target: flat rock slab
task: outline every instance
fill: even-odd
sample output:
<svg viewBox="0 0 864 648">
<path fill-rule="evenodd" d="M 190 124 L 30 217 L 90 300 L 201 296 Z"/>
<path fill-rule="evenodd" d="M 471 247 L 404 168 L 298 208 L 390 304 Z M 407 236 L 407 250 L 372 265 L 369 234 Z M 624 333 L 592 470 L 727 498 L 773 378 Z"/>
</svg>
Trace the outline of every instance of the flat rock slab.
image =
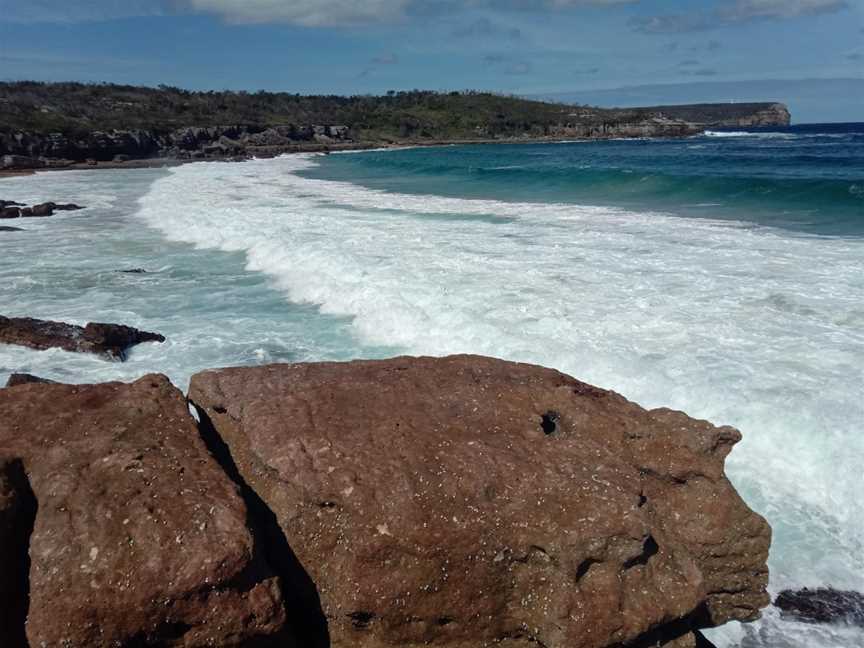
<svg viewBox="0 0 864 648">
<path fill-rule="evenodd" d="M 282 634 L 285 617 L 278 580 L 260 555 L 247 524 L 248 511 L 234 484 L 210 455 L 187 408 L 183 395 L 162 375 L 150 375 L 132 384 L 113 383 L 85 386 L 30 384 L 0 391 L 0 456 L 20 460 L 38 506 L 29 543 L 29 610 L 25 631 L 31 647 L 185 646 L 255 646 Z M 0 563 L 6 569 L 10 562 L 5 552 Z M 0 487 L 0 516 L 3 509 L 3 491 Z M 17 600 L 26 599 L 26 591 L 18 593 Z"/>
<path fill-rule="evenodd" d="M 97 354 L 112 360 L 125 360 L 128 348 L 146 342 L 165 342 L 164 336 L 123 325 L 100 323 L 88 323 L 85 327 L 59 322 L 26 318 L 7 318 L 0 315 L 0 343 L 24 346 L 40 350 L 59 348 L 67 351 Z"/>
<path fill-rule="evenodd" d="M 255 367 L 206 371 L 191 378 L 190 399 L 228 445 L 241 474 L 275 514 L 288 542 L 317 585 L 333 648 L 401 646 L 595 648 L 628 645 L 696 646 L 695 628 L 755 619 L 769 600 L 766 590 L 770 527 L 746 506 L 724 475 L 724 459 L 741 434 L 667 410 L 647 411 L 616 394 L 593 387 L 553 370 L 472 356 Z"/>
</svg>

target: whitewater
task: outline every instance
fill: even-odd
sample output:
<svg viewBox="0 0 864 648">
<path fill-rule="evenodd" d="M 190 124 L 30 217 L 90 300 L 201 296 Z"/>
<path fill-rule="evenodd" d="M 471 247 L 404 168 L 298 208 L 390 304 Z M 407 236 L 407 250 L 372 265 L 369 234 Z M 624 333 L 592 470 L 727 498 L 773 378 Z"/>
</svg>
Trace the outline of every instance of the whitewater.
<svg viewBox="0 0 864 648">
<path fill-rule="evenodd" d="M 199 163 L 163 170 L 46 173 L 0 181 L 4 199 L 74 201 L 89 207 L 76 215 L 21 222 L 28 231 L 0 237 L 0 310 L 4 315 L 42 317 L 80 323 L 92 320 L 121 322 L 166 334 L 166 345 L 141 345 L 124 364 L 56 351 L 39 352 L 0 345 L 0 382 L 16 370 L 70 382 L 133 379 L 151 370 L 166 373 L 184 389 L 193 372 L 213 366 L 414 354 L 477 353 L 554 367 L 590 383 L 615 390 L 646 407 L 668 406 L 743 431 L 744 439 L 728 458 L 728 474 L 749 505 L 769 519 L 774 531 L 770 590 L 830 585 L 864 592 L 864 505 L 860 496 L 864 431 L 864 237 L 817 234 L 732 218 L 684 217 L 672 211 L 550 200 L 501 200 L 384 189 L 326 177 L 328 158 L 311 154 L 237 163 Z M 770 607 L 760 622 L 713 630 L 709 637 L 720 646 L 849 648 L 864 645 L 864 631 L 852 627 L 807 625 L 783 619 Z M 137 268 L 149 271 L 140 275 L 118 272 Z"/>
</svg>

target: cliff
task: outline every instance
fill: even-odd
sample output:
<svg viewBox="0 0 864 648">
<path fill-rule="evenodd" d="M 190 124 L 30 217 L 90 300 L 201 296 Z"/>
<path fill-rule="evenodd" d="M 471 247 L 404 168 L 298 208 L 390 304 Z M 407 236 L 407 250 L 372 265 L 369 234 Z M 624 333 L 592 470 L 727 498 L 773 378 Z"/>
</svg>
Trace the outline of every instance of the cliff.
<svg viewBox="0 0 864 648">
<path fill-rule="evenodd" d="M 720 127 L 789 126 L 791 121 L 791 115 L 787 107 L 781 103 L 718 103 L 716 104 L 697 104 L 687 105 L 657 106 L 647 109 L 674 119 L 680 119 L 697 125 L 702 128 Z"/>
<path fill-rule="evenodd" d="M 707 646 L 698 629 L 756 618 L 765 605 L 770 527 L 742 501 L 724 474 L 724 459 L 741 435 L 666 409 L 650 410 L 550 369 L 473 356 L 253 367 L 207 371 L 193 377 L 189 397 L 197 410 L 197 420 L 190 415 L 186 398 L 161 375 L 146 376 L 131 384 L 65 385 L 18 380 L 0 394 L 0 611 L 0 628 L 10 647 L 61 645 L 71 648 L 122 646 L 283 646 L 287 648 L 382 648 L 386 646 L 464 648 L 490 645 L 601 648 Z"/>
<path fill-rule="evenodd" d="M 677 137 L 696 134 L 708 124 L 761 124 L 782 120 L 783 106 L 767 104 L 609 109 L 550 103 L 480 92 L 391 92 L 384 96 L 305 96 L 283 93 L 192 92 L 168 87 L 152 88 L 101 84 L 14 82 L 0 85 L 0 168 L 32 168 L 67 165 L 86 161 L 99 162 L 160 158 L 182 160 L 276 155 L 283 152 L 337 148 L 357 148 L 395 143 L 424 143 L 630 137 Z"/>
</svg>

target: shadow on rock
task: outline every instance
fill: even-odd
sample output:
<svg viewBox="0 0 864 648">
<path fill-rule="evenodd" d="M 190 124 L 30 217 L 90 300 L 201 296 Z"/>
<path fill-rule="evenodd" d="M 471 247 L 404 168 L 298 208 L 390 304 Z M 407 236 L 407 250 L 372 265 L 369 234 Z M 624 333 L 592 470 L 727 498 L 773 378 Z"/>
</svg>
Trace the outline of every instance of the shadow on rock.
<svg viewBox="0 0 864 648">
<path fill-rule="evenodd" d="M 200 420 L 199 425 L 200 434 L 210 452 L 229 477 L 238 485 L 250 515 L 249 525 L 255 539 L 256 551 L 261 550 L 270 567 L 280 576 L 286 616 L 289 627 L 293 630 L 298 646 L 304 648 L 330 648 L 330 639 L 327 620 L 322 608 L 317 587 L 292 550 L 284 533 L 278 523 L 277 516 L 248 484 L 240 473 L 228 447 L 216 430 L 207 412 L 192 402 Z"/>
</svg>

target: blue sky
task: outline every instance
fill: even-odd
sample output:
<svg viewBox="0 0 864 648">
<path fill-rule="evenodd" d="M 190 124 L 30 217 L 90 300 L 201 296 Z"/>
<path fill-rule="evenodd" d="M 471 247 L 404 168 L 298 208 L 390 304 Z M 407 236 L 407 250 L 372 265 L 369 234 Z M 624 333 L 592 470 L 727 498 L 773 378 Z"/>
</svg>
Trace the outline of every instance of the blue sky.
<svg viewBox="0 0 864 648">
<path fill-rule="evenodd" d="M 864 0 L 444 0 L 2 0 L 0 19 L 0 79 L 105 81 L 152 85 L 164 83 L 195 89 L 262 89 L 309 93 L 379 93 L 394 89 L 484 89 L 528 95 L 559 96 L 593 103 L 629 105 L 643 101 L 700 101 L 715 97 L 733 100 L 772 99 L 789 101 L 798 121 L 864 120 Z M 831 106 L 822 111 L 813 97 L 824 96 Z M 755 81 L 772 81 L 763 97 Z"/>
</svg>

